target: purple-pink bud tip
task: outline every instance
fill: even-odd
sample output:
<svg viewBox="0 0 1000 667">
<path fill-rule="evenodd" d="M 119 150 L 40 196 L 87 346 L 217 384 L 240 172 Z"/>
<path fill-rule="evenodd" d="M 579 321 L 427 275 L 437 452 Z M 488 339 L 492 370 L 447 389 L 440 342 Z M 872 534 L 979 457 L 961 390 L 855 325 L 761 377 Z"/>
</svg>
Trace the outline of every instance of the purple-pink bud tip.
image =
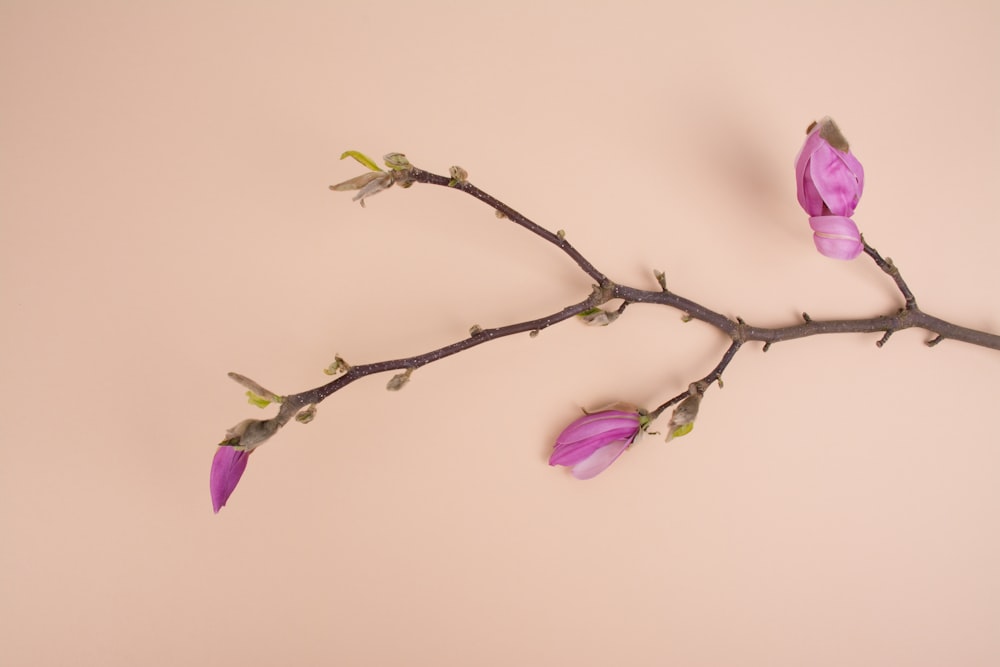
<svg viewBox="0 0 1000 667">
<path fill-rule="evenodd" d="M 237 485 L 246 468 L 250 452 L 239 450 L 230 446 L 221 446 L 217 448 L 212 464 L 210 476 L 210 489 L 215 514 L 224 506 Z"/>
<path fill-rule="evenodd" d="M 798 202 L 810 216 L 810 224 L 814 232 L 814 242 L 820 253 L 831 258 L 847 260 L 853 259 L 861 253 L 863 245 L 858 227 L 851 218 L 863 192 L 864 172 L 861 164 L 849 150 L 849 145 L 832 119 L 825 118 L 810 128 L 807 138 L 795 161 Z"/>
</svg>

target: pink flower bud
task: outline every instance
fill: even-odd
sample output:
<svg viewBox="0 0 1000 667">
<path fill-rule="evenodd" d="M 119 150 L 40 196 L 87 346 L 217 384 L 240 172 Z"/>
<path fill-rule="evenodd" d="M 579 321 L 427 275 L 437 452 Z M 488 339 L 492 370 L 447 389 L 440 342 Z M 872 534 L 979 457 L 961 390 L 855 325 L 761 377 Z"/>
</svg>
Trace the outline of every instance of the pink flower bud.
<svg viewBox="0 0 1000 667">
<path fill-rule="evenodd" d="M 814 242 L 818 251 L 825 256 L 836 259 L 847 260 L 855 259 L 862 251 L 863 247 L 860 233 L 857 226 L 850 217 L 832 216 L 816 216 L 810 218 L 810 225 L 814 232 Z"/>
<path fill-rule="evenodd" d="M 798 202 L 810 216 L 824 216 L 829 215 L 849 217 L 853 215 L 863 191 L 864 175 L 862 165 L 849 151 L 849 145 L 832 119 L 827 117 L 811 126 L 806 140 L 795 161 Z"/>
<path fill-rule="evenodd" d="M 639 411 L 605 410 L 587 415 L 573 421 L 557 438 L 548 464 L 571 467 L 573 476 L 579 479 L 591 479 L 606 469 L 623 453 L 639 434 L 643 424 Z"/>
<path fill-rule="evenodd" d="M 213 459 L 210 476 L 210 489 L 215 514 L 224 506 L 237 485 L 246 468 L 250 452 L 223 445 L 218 447 Z"/>
</svg>

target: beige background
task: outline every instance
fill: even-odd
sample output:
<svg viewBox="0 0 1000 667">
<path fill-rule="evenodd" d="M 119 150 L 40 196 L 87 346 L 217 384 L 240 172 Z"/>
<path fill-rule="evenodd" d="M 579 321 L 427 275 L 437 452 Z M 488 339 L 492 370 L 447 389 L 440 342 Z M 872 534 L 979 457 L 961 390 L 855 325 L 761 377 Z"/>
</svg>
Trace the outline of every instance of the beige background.
<svg viewBox="0 0 1000 667">
<path fill-rule="evenodd" d="M 815 339 L 742 352 L 707 400 L 693 435 L 670 444 L 648 437 L 596 481 L 581 483 L 545 463 L 551 441 L 580 408 L 622 399 L 651 407 L 712 368 L 726 344 L 716 332 L 665 309 L 637 306 L 608 330 L 567 325 L 487 345 L 426 368 L 398 395 L 384 392 L 385 375 L 359 382 L 321 405 L 313 425 L 292 425 L 257 453 L 227 509 L 212 515 L 207 476 L 215 443 L 241 418 L 261 415 L 224 374 L 240 370 L 283 394 L 320 384 L 335 352 L 358 364 L 423 352 L 462 337 L 470 325 L 496 326 L 549 313 L 589 293 L 589 281 L 558 253 L 459 193 L 419 186 L 378 196 L 364 209 L 326 187 L 361 172 L 340 151 L 405 152 L 417 165 L 440 172 L 460 163 L 478 184 L 572 241 L 615 280 L 653 288 L 652 268 L 664 269 L 673 290 L 765 326 L 792 323 L 803 309 L 815 317 L 874 315 L 898 307 L 894 288 L 867 260 L 840 264 L 817 255 L 794 193 L 792 162 L 808 122 L 827 113 L 839 119 L 869 175 L 856 219 L 871 243 L 898 261 L 925 310 L 998 332 L 996 187 L 1000 179 L 1000 8 L 996 2 L 683 3 L 619 2 L 130 2 L 0 2 L 0 400 L 0 662 L 6 665 L 994 665 L 1000 663 L 1000 452 L 995 419 L 1000 354 L 952 343 L 926 350 L 921 332 L 904 332 L 879 351 L 870 335 Z"/>
</svg>

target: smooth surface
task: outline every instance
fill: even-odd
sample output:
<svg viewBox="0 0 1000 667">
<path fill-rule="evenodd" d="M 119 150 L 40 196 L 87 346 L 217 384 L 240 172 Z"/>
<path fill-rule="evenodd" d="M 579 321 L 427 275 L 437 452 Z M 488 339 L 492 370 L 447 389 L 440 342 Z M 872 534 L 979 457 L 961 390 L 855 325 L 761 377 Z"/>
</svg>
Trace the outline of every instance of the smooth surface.
<svg viewBox="0 0 1000 667">
<path fill-rule="evenodd" d="M 594 481 L 580 482 L 545 464 L 553 437 L 585 407 L 625 400 L 653 407 L 714 367 L 726 344 L 718 334 L 665 309 L 636 306 L 609 329 L 563 326 L 486 345 L 420 370 L 402 392 L 387 393 L 384 375 L 359 382 L 322 404 L 312 425 L 293 424 L 256 453 L 227 507 L 214 516 L 207 486 L 213 447 L 238 420 L 262 414 L 225 375 L 239 370 L 281 394 L 319 385 L 335 353 L 357 364 L 420 353 L 464 337 L 471 325 L 496 326 L 551 313 L 589 293 L 589 281 L 561 254 L 460 193 L 422 186 L 380 194 L 363 209 L 327 186 L 361 172 L 341 151 L 404 152 L 418 165 L 441 173 L 459 163 L 477 184 L 567 238 L 616 281 L 655 288 L 651 269 L 664 269 L 670 288 L 720 311 L 765 325 L 891 312 L 901 303 L 890 282 L 864 258 L 845 264 L 820 257 L 795 196 L 792 162 L 810 120 L 834 116 L 866 168 L 866 190 L 855 217 L 867 240 L 897 261 L 926 311 L 999 332 L 996 190 L 1000 177 L 1000 6 L 995 2 L 700 3 L 598 2 L 53 2 L 0 2 L 0 642 L 4 665 L 280 665 L 983 666 L 1000 664 L 1000 451 L 995 420 L 1000 354 L 948 342 L 928 350 L 921 332 L 902 332 L 880 351 L 871 336 L 832 337 L 743 350 L 705 401 L 694 433 L 670 443 L 648 436 Z"/>
</svg>

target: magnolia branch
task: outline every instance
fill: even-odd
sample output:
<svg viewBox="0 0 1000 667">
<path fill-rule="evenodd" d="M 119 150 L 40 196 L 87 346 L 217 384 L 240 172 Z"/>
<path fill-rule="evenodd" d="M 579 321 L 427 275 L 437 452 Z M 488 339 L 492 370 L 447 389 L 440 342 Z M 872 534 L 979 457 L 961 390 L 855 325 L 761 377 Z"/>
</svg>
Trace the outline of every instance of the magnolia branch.
<svg viewBox="0 0 1000 667">
<path fill-rule="evenodd" d="M 624 312 L 624 305 L 640 303 L 664 305 L 682 312 L 685 320 L 702 321 L 724 333 L 732 342 L 719 365 L 695 384 L 701 386 L 701 392 L 719 379 L 744 342 L 763 342 L 765 351 L 774 343 L 818 335 L 856 333 L 883 333 L 879 346 L 895 331 L 911 328 L 920 328 L 937 335 L 927 343 L 932 346 L 945 338 L 1000 350 L 1000 336 L 960 326 L 925 313 L 917 307 L 915 298 L 891 260 L 886 260 L 873 248 L 865 243 L 865 251 L 886 274 L 893 278 L 904 299 L 904 307 L 892 314 L 856 319 L 814 320 L 803 313 L 804 322 L 776 328 L 753 326 L 738 318 L 733 319 L 666 289 L 647 290 L 614 283 L 559 233 L 552 233 L 501 201 L 466 181 L 459 181 L 415 168 L 402 171 L 411 182 L 437 185 L 459 190 L 483 202 L 510 220 L 557 247 L 569 257 L 589 276 L 599 281 L 588 298 L 547 316 L 510 325 L 487 329 L 473 326 L 468 337 L 432 351 L 409 357 L 353 366 L 343 363 L 339 368 L 345 372 L 331 382 L 309 390 L 286 396 L 281 400 L 282 408 L 276 420 L 284 424 L 301 409 L 318 403 L 357 380 L 370 375 L 392 371 L 405 371 L 390 381 L 389 389 L 400 389 L 413 371 L 441 359 L 490 341 L 517 334 L 528 333 L 534 335 L 550 326 L 590 311 L 616 299 L 624 301 L 615 314 Z M 672 398 L 649 414 L 653 418 L 692 393 L 691 388 Z M 267 391 L 255 383 L 251 390 L 257 394 Z"/>
<path fill-rule="evenodd" d="M 238 480 L 246 463 L 246 456 L 292 419 L 302 422 L 312 421 L 316 405 L 358 379 L 376 374 L 399 370 L 387 383 L 387 390 L 402 389 L 416 369 L 493 340 L 524 333 L 534 336 L 552 325 L 577 317 L 587 323 L 606 325 L 616 320 L 630 305 L 642 303 L 666 306 L 681 312 L 683 321 L 698 320 L 718 330 L 731 341 L 717 364 L 710 372 L 650 412 L 639 411 L 641 418 L 612 410 L 610 419 L 621 419 L 622 413 L 640 421 L 642 430 L 671 406 L 679 404 L 670 420 L 668 438 L 686 433 L 692 425 L 703 393 L 716 381 L 721 385 L 724 371 L 747 342 L 760 342 L 765 352 L 775 343 L 819 335 L 857 333 L 882 333 L 876 344 L 881 348 L 894 332 L 911 328 L 924 329 L 935 336 L 926 342 L 929 347 L 950 339 L 1000 351 L 1000 335 L 960 326 L 924 312 L 891 259 L 884 258 L 861 238 L 859 246 L 895 283 L 904 304 L 893 313 L 854 319 L 815 320 L 803 312 L 802 321 L 782 327 L 756 327 L 739 318 L 731 318 L 667 289 L 663 273 L 654 272 L 660 289 L 649 290 L 613 282 L 565 238 L 564 232 L 547 230 L 503 202 L 468 182 L 463 169 L 453 166 L 450 178 L 413 167 L 400 153 L 385 157 L 390 170 L 385 172 L 359 154 L 351 154 L 373 171 L 331 188 L 337 190 L 359 190 L 355 197 L 363 206 L 365 199 L 396 185 L 406 188 L 416 183 L 435 185 L 458 190 L 493 208 L 497 218 L 508 219 L 563 251 L 594 283 L 591 294 L 580 301 L 544 317 L 493 328 L 471 327 L 468 336 L 435 350 L 408 357 L 352 366 L 338 356 L 327 372 L 338 376 L 326 384 L 284 397 L 237 373 L 229 376 L 247 388 L 251 401 L 262 407 L 274 401 L 281 407 L 273 419 L 245 420 L 229 431 L 221 445 L 233 455 L 217 459 L 221 483 L 213 480 L 213 498 L 217 510 L 231 491 L 227 480 Z M 611 301 L 620 301 L 618 308 L 603 309 Z"/>
</svg>

